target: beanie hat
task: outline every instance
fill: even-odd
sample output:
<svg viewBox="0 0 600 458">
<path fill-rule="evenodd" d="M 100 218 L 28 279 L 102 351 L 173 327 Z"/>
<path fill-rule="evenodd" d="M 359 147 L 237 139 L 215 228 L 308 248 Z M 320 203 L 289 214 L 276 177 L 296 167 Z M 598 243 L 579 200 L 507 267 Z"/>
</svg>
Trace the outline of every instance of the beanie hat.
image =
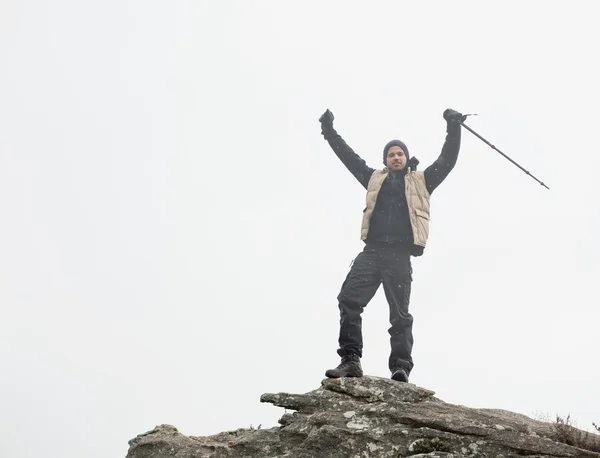
<svg viewBox="0 0 600 458">
<path fill-rule="evenodd" d="M 383 162 L 386 167 L 387 163 L 386 161 L 387 155 L 389 148 L 393 146 L 397 146 L 401 147 L 405 154 L 407 161 L 405 170 L 409 168 L 414 171 L 418 170 L 417 169 L 417 165 L 419 164 L 419 160 L 415 157 L 411 158 L 407 146 L 402 141 L 395 139 L 388 142 L 384 148 L 383 153 Z"/>
<path fill-rule="evenodd" d="M 407 146 L 401 141 L 396 139 L 388 142 L 385 146 L 383 152 L 383 161 L 384 165 L 388 165 L 387 164 L 386 160 L 389 148 L 393 146 L 397 146 L 401 147 L 405 154 L 407 160 L 407 164 L 410 157 L 409 152 Z"/>
</svg>

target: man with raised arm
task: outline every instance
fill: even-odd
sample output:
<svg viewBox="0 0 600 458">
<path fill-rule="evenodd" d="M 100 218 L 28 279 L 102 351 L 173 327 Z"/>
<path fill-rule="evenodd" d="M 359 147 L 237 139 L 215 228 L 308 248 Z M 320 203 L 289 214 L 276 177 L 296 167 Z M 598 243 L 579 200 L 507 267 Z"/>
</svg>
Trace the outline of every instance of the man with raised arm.
<svg viewBox="0 0 600 458">
<path fill-rule="evenodd" d="M 383 149 L 383 169 L 374 169 L 368 166 L 362 158 L 354 152 L 336 131 L 333 126 L 334 116 L 328 109 L 319 119 L 324 137 L 340 160 L 366 190 L 366 206 L 363 212 L 361 236 L 365 246 L 355 259 L 337 297 L 340 313 L 339 347 L 337 351 L 342 360 L 337 367 L 326 371 L 326 376 L 331 378 L 348 377 L 361 377 L 363 373 L 360 362 L 362 355 L 362 312 L 382 283 L 389 308 L 390 326 L 389 330 L 391 350 L 388 363 L 392 380 L 407 382 L 414 365 L 412 357 L 413 337 L 412 332 L 413 318 L 409 311 L 412 276 L 411 256 L 421 256 L 425 249 L 429 231 L 430 209 L 430 196 L 455 166 L 460 148 L 461 134 L 461 123 L 465 119 L 464 115 L 452 109 L 446 109 L 443 114 L 446 124 L 446 137 L 439 157 L 422 172 L 416 170 L 419 162 L 415 157 L 411 158 L 407 147 L 401 140 L 390 140 Z"/>
</svg>

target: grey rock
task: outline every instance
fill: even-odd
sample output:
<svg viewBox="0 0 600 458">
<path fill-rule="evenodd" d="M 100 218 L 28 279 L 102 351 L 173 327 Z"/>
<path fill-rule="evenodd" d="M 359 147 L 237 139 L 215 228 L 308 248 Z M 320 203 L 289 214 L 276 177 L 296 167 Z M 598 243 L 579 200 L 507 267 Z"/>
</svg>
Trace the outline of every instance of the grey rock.
<svg viewBox="0 0 600 458">
<path fill-rule="evenodd" d="M 409 383 L 399 383 L 389 379 L 366 376 L 358 378 L 324 379 L 319 388 L 304 394 L 264 393 L 259 400 L 292 411 L 283 414 L 279 421 L 280 426 L 268 429 L 239 429 L 210 436 L 197 437 L 183 435 L 172 425 L 161 425 L 130 440 L 127 458 L 319 458 L 425 458 L 511 458 L 524 456 L 541 458 L 562 457 L 587 458 L 600 458 L 600 453 L 566 444 L 554 425 L 530 418 L 524 415 L 498 409 L 480 409 L 447 403 L 435 397 L 434 392 Z"/>
</svg>

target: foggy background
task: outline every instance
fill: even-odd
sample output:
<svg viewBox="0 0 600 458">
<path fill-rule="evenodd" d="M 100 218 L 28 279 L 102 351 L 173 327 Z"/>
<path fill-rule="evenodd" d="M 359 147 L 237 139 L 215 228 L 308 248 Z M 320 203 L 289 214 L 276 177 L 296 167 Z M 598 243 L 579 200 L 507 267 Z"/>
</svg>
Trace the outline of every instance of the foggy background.
<svg viewBox="0 0 600 458">
<path fill-rule="evenodd" d="M 318 387 L 326 369 L 337 365 L 338 311 L 336 297 L 353 258 L 361 251 L 360 228 L 365 191 L 321 138 L 318 118 L 327 107 L 334 113 L 337 132 L 373 167 L 381 167 L 383 145 L 394 137 L 404 141 L 423 169 L 437 158 L 445 137 L 444 108 L 478 114 L 466 123 L 550 187 L 548 191 L 466 130 L 456 168 L 432 196 L 431 234 L 425 255 L 413 260 L 414 369 L 410 382 L 432 390 L 444 401 L 470 406 L 507 409 L 533 416 L 569 415 L 585 430 L 600 421 L 598 344 L 600 258 L 598 195 L 599 72 L 595 56 L 600 39 L 593 2 L 432 2 L 268 1 L 0 1 L 0 442 L 0 456 L 10 458 L 125 457 L 130 439 L 165 422 L 187 435 L 207 435 L 238 428 L 275 426 L 284 410 L 258 401 L 262 392 L 307 392 Z M 388 378 L 388 307 L 381 288 L 364 313 L 364 372 Z"/>
</svg>

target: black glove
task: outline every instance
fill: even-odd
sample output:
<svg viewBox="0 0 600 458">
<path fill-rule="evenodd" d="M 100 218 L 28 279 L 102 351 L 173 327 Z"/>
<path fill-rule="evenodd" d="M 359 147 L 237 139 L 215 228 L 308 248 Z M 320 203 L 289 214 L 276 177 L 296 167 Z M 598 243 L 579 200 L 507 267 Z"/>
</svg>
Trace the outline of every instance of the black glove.
<svg viewBox="0 0 600 458">
<path fill-rule="evenodd" d="M 334 120 L 334 116 L 332 112 L 328 109 L 320 116 L 319 121 L 323 127 L 328 126 L 332 126 Z"/>
<path fill-rule="evenodd" d="M 448 124 L 452 124 L 460 122 L 464 122 L 466 120 L 466 116 L 459 112 L 455 110 L 449 108 L 444 111 L 443 116 L 445 120 L 446 120 Z"/>
</svg>

